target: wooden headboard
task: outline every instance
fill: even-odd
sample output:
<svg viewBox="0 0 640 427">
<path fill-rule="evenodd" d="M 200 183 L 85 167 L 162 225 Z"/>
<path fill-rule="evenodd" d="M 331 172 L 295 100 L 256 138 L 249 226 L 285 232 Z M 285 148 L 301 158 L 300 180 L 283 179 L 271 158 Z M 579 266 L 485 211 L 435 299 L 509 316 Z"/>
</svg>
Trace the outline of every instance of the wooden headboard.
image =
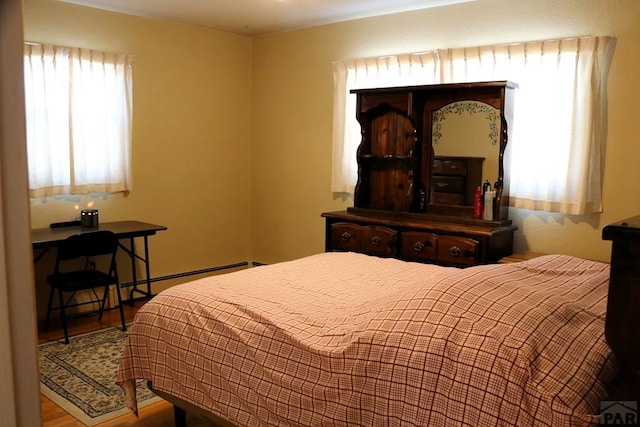
<svg viewBox="0 0 640 427">
<path fill-rule="evenodd" d="M 604 240 L 612 240 L 610 280 L 609 286 L 605 332 L 606 339 L 614 354 L 619 368 L 617 379 L 613 385 L 611 400 L 631 400 L 640 401 L 640 215 L 604 227 L 602 236 Z"/>
</svg>

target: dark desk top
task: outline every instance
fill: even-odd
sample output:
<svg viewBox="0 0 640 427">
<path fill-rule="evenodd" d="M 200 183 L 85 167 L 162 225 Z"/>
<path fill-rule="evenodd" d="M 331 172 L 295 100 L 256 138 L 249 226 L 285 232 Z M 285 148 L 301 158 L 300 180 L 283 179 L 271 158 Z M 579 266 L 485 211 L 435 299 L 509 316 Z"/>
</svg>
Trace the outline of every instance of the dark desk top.
<svg viewBox="0 0 640 427">
<path fill-rule="evenodd" d="M 57 228 L 40 228 L 31 230 L 31 234 L 32 244 L 34 248 L 41 248 L 55 246 L 68 237 L 75 234 L 100 230 L 108 230 L 114 232 L 118 238 L 127 238 L 154 235 L 158 231 L 167 230 L 166 226 L 152 224 L 136 221 L 120 221 L 116 222 L 110 222 L 100 223 L 98 227 L 89 229 L 78 226 L 73 226 Z"/>
</svg>

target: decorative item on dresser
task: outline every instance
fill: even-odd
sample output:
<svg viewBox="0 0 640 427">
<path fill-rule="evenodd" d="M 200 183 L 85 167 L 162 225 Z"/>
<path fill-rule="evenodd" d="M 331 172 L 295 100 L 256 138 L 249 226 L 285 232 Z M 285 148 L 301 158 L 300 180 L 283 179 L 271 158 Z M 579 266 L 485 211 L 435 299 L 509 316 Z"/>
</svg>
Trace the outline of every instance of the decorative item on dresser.
<svg viewBox="0 0 640 427">
<path fill-rule="evenodd" d="M 357 97 L 356 115 L 361 127 L 362 139 L 357 152 L 358 178 L 354 194 L 354 206 L 344 211 L 322 213 L 326 220 L 325 251 L 344 250 L 453 266 L 468 266 L 495 262 L 512 253 L 514 227 L 508 217 L 509 174 L 506 148 L 511 128 L 514 91 L 517 85 L 506 81 L 449 84 L 353 90 Z M 477 188 L 487 181 L 494 194 L 484 216 L 474 217 L 474 201 Z"/>
<path fill-rule="evenodd" d="M 619 371 L 616 382 L 613 387 L 613 394 L 611 400 L 631 400 L 640 401 L 640 215 L 625 220 L 605 226 L 603 230 L 603 240 L 612 240 L 610 275 L 605 332 L 606 339 L 616 358 Z"/>
</svg>

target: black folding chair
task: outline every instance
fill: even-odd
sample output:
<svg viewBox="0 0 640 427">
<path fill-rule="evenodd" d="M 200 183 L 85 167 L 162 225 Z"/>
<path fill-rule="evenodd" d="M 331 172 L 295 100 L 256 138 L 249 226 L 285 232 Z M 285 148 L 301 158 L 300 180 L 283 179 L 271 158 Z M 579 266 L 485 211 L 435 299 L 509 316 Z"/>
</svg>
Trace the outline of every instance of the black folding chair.
<svg viewBox="0 0 640 427">
<path fill-rule="evenodd" d="M 59 309 L 66 345 L 69 341 L 65 307 L 72 307 L 86 303 L 71 304 L 75 291 L 92 290 L 97 299 L 88 302 L 100 302 L 98 319 L 101 320 L 110 286 L 115 284 L 123 332 L 126 328 L 116 264 L 116 254 L 119 242 L 113 232 L 107 231 L 93 231 L 80 233 L 69 237 L 60 244 L 57 251 L 54 272 L 47 277 L 47 281 L 51 286 L 46 317 L 45 328 L 47 330 L 52 310 Z M 59 307 L 52 307 L 54 295 L 57 289 L 59 297 Z M 104 294 L 100 300 L 94 288 L 104 287 Z M 65 293 L 72 293 L 65 303 Z"/>
</svg>

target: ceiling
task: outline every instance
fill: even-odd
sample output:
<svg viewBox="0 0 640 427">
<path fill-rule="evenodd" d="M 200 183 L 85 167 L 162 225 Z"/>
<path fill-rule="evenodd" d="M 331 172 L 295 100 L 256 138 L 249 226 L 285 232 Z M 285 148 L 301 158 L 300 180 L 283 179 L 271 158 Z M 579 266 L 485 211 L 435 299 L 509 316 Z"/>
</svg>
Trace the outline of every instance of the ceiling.
<svg viewBox="0 0 640 427">
<path fill-rule="evenodd" d="M 211 28 L 223 31 L 252 36 L 292 30 L 368 17 L 435 7 L 466 2 L 475 0 L 60 0 L 62 1 L 116 12 Z"/>
</svg>

